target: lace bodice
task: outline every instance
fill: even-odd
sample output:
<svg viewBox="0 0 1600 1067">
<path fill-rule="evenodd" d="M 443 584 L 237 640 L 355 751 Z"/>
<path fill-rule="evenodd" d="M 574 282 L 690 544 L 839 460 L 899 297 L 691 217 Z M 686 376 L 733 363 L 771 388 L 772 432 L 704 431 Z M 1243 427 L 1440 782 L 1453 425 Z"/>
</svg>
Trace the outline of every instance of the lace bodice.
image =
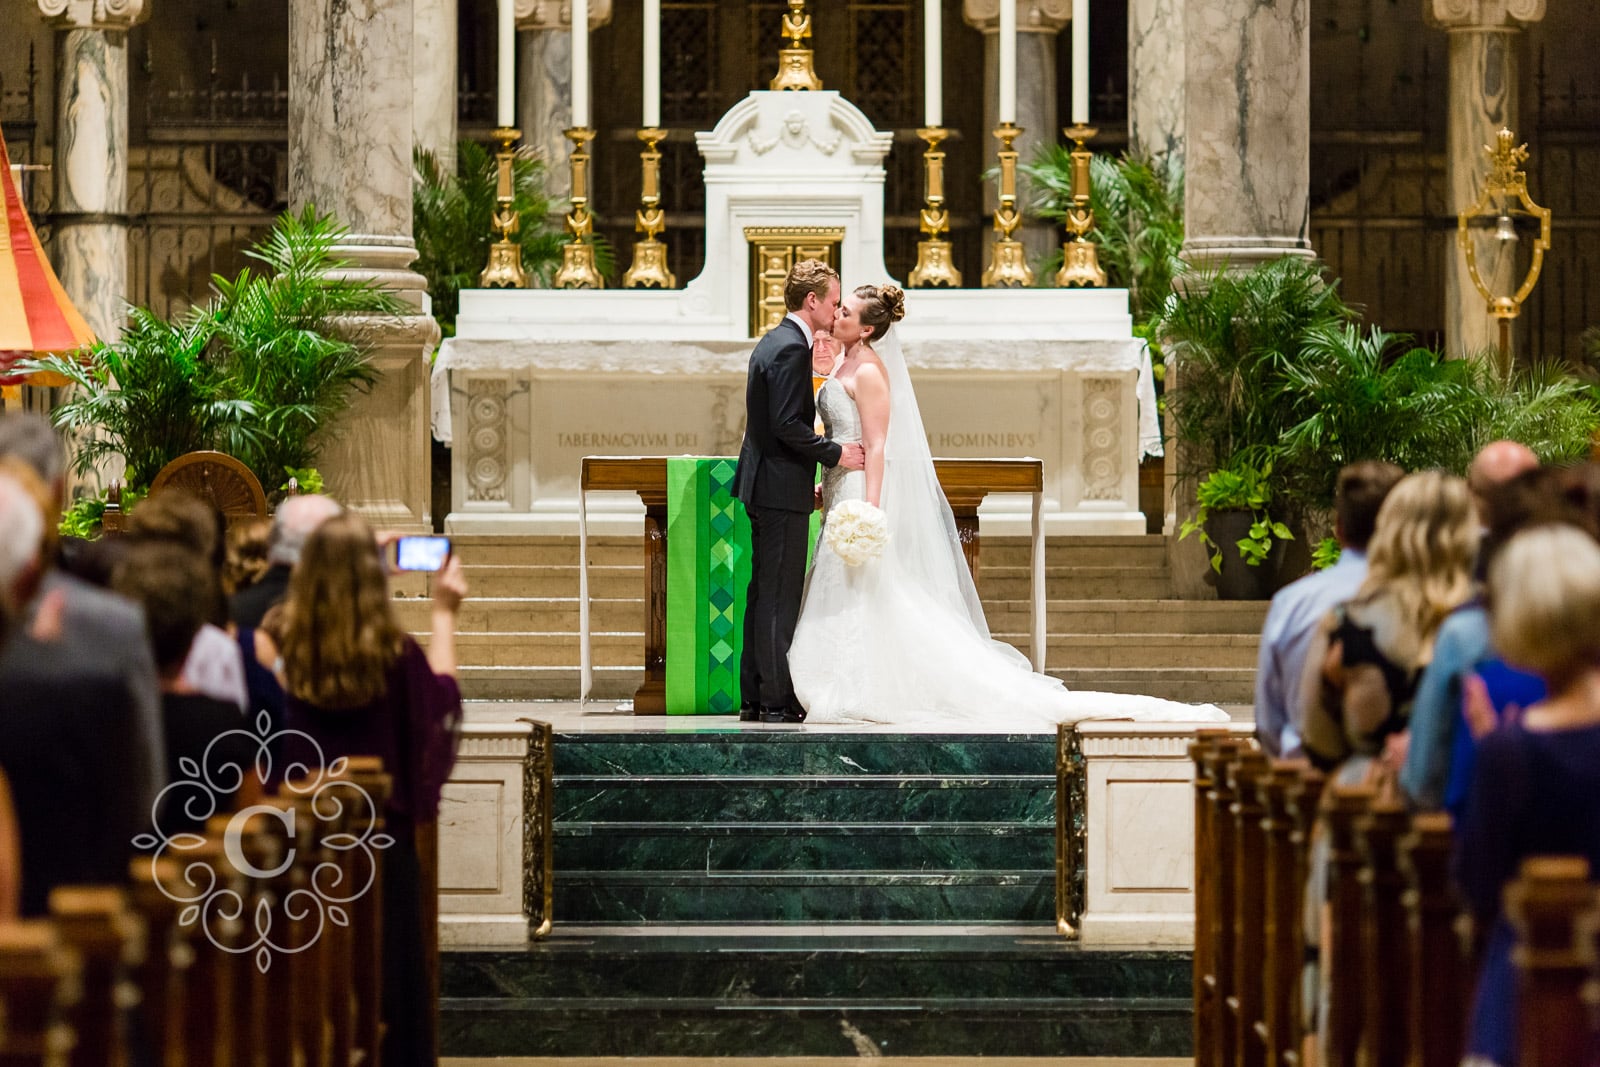
<svg viewBox="0 0 1600 1067">
<path fill-rule="evenodd" d="M 859 410 L 854 400 L 837 379 L 831 378 L 824 382 L 817 396 L 817 407 L 823 421 L 826 437 L 836 442 L 858 442 L 862 440 L 862 428 Z"/>
</svg>

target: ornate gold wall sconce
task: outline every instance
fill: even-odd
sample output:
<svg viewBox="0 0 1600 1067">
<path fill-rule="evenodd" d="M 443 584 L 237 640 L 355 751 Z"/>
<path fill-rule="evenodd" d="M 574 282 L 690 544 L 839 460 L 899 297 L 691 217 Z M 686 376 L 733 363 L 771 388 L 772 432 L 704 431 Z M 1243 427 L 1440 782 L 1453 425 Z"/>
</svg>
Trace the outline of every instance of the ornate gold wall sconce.
<svg viewBox="0 0 1600 1067">
<path fill-rule="evenodd" d="M 1493 146 L 1484 146 L 1491 168 L 1476 202 L 1458 215 L 1458 245 L 1464 255 L 1471 280 L 1487 304 L 1487 312 L 1497 320 L 1499 331 L 1499 357 L 1503 374 L 1511 367 L 1511 325 L 1539 279 L 1545 252 L 1550 248 L 1551 210 L 1535 204 L 1527 189 L 1526 173 L 1520 168 L 1529 156 L 1526 144 L 1517 145 L 1512 131 L 1501 128 Z M 1515 275 L 1514 262 L 1505 261 L 1520 240 L 1517 223 L 1521 220 L 1537 221 L 1538 234 L 1533 243 L 1529 265 L 1519 283 Z M 1487 281 L 1480 270 L 1478 244 L 1487 236 L 1499 249 L 1494 258 L 1503 260 L 1492 267 Z"/>
<path fill-rule="evenodd" d="M 666 229 L 665 213 L 661 206 L 659 179 L 661 155 L 657 145 L 666 137 L 666 130 L 652 127 L 638 130 L 637 136 L 646 145 L 641 154 L 642 180 L 641 206 L 636 213 L 636 232 L 644 233 L 646 238 L 633 244 L 633 263 L 623 277 L 624 288 L 676 288 L 676 279 L 667 266 L 667 245 L 656 236 Z"/>
<path fill-rule="evenodd" d="M 918 242 L 917 262 L 908 279 L 910 287 L 961 287 L 963 277 L 953 264 L 951 242 L 941 236 L 949 227 L 949 214 L 946 205 L 943 170 L 945 154 L 939 146 L 950 135 L 947 129 L 936 126 L 918 129 L 918 136 L 929 145 L 924 153 L 925 169 L 925 205 L 921 213 L 921 230 L 928 238 Z"/>
<path fill-rule="evenodd" d="M 1034 274 L 1027 264 L 1024 246 L 1013 235 L 1022 222 L 1017 193 L 1017 172 L 1018 154 L 1012 146 L 1024 129 L 1010 122 L 1000 124 L 994 131 L 994 136 L 1002 143 L 999 151 L 998 204 L 994 214 L 994 226 L 997 236 L 993 244 L 990 265 L 982 275 L 982 286 L 988 288 L 1007 288 L 1028 287 L 1034 284 Z"/>
<path fill-rule="evenodd" d="M 498 239 L 491 246 L 487 265 L 480 275 L 480 285 L 485 288 L 528 288 L 528 279 L 522 265 L 520 244 L 514 239 L 519 230 L 519 218 L 515 209 L 514 144 L 520 137 L 520 129 L 501 126 L 493 132 L 500 146 L 496 156 L 497 173 L 496 204 L 491 226 Z"/>
<path fill-rule="evenodd" d="M 1094 216 L 1091 204 L 1091 161 L 1093 153 L 1085 147 L 1085 142 L 1099 131 L 1080 122 L 1062 131 L 1075 144 L 1072 153 L 1072 201 L 1065 224 L 1070 237 L 1063 245 L 1063 265 L 1055 278 L 1057 285 L 1063 287 L 1105 287 L 1107 278 L 1097 259 L 1097 246 L 1088 236 L 1094 227 Z"/>
<path fill-rule="evenodd" d="M 574 144 L 571 156 L 571 209 L 566 220 L 566 227 L 573 240 L 563 246 L 563 262 L 554 279 L 554 287 L 564 289 L 604 289 L 604 279 L 596 267 L 593 240 L 593 217 L 588 210 L 587 175 L 590 159 L 586 146 L 595 136 L 595 129 L 588 127 L 573 127 L 563 133 Z"/>
</svg>

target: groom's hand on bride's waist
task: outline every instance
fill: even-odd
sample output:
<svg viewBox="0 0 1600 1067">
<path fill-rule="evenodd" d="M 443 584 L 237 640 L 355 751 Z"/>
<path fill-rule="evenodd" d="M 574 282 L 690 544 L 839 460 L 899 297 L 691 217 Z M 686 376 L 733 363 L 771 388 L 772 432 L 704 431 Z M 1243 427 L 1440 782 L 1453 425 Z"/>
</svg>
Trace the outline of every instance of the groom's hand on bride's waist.
<svg viewBox="0 0 1600 1067">
<path fill-rule="evenodd" d="M 864 448 L 859 442 L 841 443 L 841 455 L 838 466 L 851 470 L 864 470 Z"/>
</svg>

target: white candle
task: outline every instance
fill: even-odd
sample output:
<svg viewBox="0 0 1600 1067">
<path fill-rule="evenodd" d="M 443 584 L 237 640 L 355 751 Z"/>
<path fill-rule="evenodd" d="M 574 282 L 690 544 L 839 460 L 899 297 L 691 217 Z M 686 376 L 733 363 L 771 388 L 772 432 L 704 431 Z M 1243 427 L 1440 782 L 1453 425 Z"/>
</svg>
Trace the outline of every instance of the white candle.
<svg viewBox="0 0 1600 1067">
<path fill-rule="evenodd" d="M 1017 24 L 1016 10 L 1017 0 L 1001 0 L 1000 6 L 998 42 L 999 74 L 997 121 L 1002 124 L 1016 123 L 1016 77 L 1017 65 L 1016 46 Z"/>
<path fill-rule="evenodd" d="M 644 0 L 643 9 L 643 110 L 642 123 L 644 127 L 651 128 L 660 126 L 660 0 Z"/>
<path fill-rule="evenodd" d="M 940 0 L 925 0 L 925 126 L 930 127 L 942 127 L 942 16 Z"/>
<path fill-rule="evenodd" d="M 1073 0 L 1071 40 L 1072 54 L 1071 117 L 1073 124 L 1087 124 L 1089 120 L 1089 21 L 1088 0 Z"/>
<path fill-rule="evenodd" d="M 571 0 L 571 123 L 573 127 L 587 127 L 589 122 L 588 0 Z"/>
<path fill-rule="evenodd" d="M 515 39 L 514 0 L 499 0 L 497 11 L 497 122 L 500 127 L 513 127 L 515 123 Z"/>
</svg>

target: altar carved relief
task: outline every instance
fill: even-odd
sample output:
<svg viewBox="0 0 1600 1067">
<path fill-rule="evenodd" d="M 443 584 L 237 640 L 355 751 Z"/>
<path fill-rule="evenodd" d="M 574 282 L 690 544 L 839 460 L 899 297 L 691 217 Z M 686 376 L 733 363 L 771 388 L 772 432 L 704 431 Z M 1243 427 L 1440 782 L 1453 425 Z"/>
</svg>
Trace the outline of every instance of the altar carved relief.
<svg viewBox="0 0 1600 1067">
<path fill-rule="evenodd" d="M 1119 446 L 1123 385 L 1115 379 L 1087 378 L 1083 382 L 1083 497 L 1087 500 L 1120 500 L 1123 495 L 1123 469 Z"/>
<path fill-rule="evenodd" d="M 508 382 L 502 378 L 474 378 L 469 380 L 468 395 L 467 471 L 468 475 L 467 500 L 474 503 L 504 503 L 508 499 L 506 490 L 510 464 L 508 433 Z"/>
<path fill-rule="evenodd" d="M 750 147 L 758 155 L 765 155 L 780 143 L 793 150 L 801 150 L 812 145 L 826 156 L 832 156 L 838 149 L 841 139 L 838 129 L 834 128 L 832 137 L 825 140 L 817 137 L 811 130 L 806 117 L 796 109 L 785 114 L 782 126 L 774 136 L 763 136 L 759 130 L 752 127 L 747 138 Z"/>
</svg>

